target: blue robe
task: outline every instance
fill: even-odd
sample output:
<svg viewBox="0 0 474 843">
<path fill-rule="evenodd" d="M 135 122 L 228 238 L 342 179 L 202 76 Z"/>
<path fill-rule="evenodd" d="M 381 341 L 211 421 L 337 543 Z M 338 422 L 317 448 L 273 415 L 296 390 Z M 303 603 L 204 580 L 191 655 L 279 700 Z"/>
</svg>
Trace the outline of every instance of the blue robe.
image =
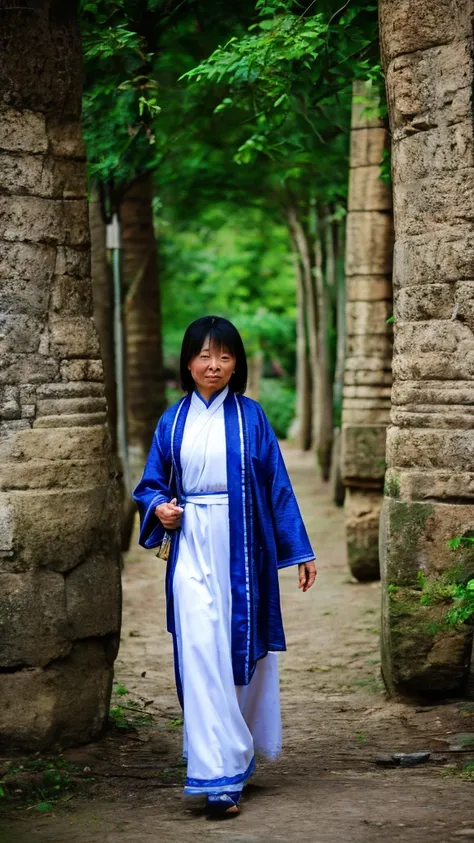
<svg viewBox="0 0 474 843">
<path fill-rule="evenodd" d="M 224 403 L 229 504 L 230 560 L 232 604 L 232 666 L 236 685 L 247 685 L 252 677 L 257 661 L 271 651 L 282 651 L 286 649 L 280 604 L 278 569 L 314 560 L 314 556 L 276 437 L 261 406 L 252 400 L 229 391 Z M 183 497 L 180 455 L 184 427 L 192 396 L 188 395 L 179 402 L 166 410 L 158 423 L 142 478 L 133 494 L 139 509 L 141 524 L 139 542 L 145 549 L 159 546 L 165 532 L 154 511 L 159 504 Z M 177 559 L 179 529 L 174 531 L 166 573 L 167 627 L 174 639 L 176 664 L 176 637 L 173 600 L 173 577 Z M 182 702 L 179 673 L 177 669 L 176 674 L 179 698 Z"/>
</svg>

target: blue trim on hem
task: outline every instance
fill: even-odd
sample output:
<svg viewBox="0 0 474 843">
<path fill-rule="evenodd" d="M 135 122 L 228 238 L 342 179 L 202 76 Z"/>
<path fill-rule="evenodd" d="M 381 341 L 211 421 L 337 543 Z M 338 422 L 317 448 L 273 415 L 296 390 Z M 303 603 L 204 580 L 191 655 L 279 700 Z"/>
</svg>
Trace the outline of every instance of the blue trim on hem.
<svg viewBox="0 0 474 843">
<path fill-rule="evenodd" d="M 186 777 L 185 786 L 185 792 L 187 788 L 200 788 L 204 790 L 211 787 L 221 787 L 235 785 L 244 781 L 255 771 L 255 757 L 253 757 L 246 771 L 245 772 L 232 777 L 228 777 L 224 776 L 216 779 L 195 779 Z"/>
</svg>

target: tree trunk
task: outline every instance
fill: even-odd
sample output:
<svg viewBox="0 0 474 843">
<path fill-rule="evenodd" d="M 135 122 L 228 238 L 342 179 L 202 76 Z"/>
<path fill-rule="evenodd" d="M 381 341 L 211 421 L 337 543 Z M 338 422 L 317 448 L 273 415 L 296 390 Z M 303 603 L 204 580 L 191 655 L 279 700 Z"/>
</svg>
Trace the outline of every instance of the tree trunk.
<svg viewBox="0 0 474 843">
<path fill-rule="evenodd" d="M 456 696 L 465 689 L 472 645 L 472 625 L 446 626 L 445 615 L 449 604 L 421 605 L 417 573 L 421 570 L 430 583 L 443 573 L 462 581 L 474 575 L 474 550 L 471 544 L 453 553 L 446 544 L 451 537 L 472 536 L 474 490 L 474 335 L 472 265 L 474 249 L 474 213 L 473 38 L 472 2 L 437 0 L 418 6 L 415 27 L 403 0 L 380 0 L 381 29 L 392 140 L 395 231 L 394 288 L 395 318 L 394 380 L 392 396 L 392 423 L 387 440 L 387 471 L 381 523 L 381 550 L 383 609 L 382 665 L 388 689 L 414 696 Z"/>
<path fill-rule="evenodd" d="M 306 307 L 306 325 L 308 338 L 309 360 L 309 368 L 311 376 L 311 439 L 315 450 L 318 455 L 317 437 L 319 432 L 317 426 L 319 397 L 317 391 L 319 384 L 319 350 L 318 327 L 317 297 L 313 269 L 313 258 L 309 244 L 308 237 L 300 220 L 295 206 L 290 204 L 287 214 L 289 229 L 295 251 L 299 259 L 304 290 L 304 299 Z"/>
<path fill-rule="evenodd" d="M 113 453 L 117 454 L 117 403 L 114 358 L 113 313 L 114 304 L 113 281 L 106 253 L 106 228 L 103 213 L 100 192 L 97 185 L 93 185 L 89 202 L 89 219 L 91 238 L 91 270 L 93 297 L 93 311 L 94 321 L 99 337 L 101 354 L 104 371 L 104 382 L 108 421 Z"/>
<path fill-rule="evenodd" d="M 297 287 L 297 335 L 296 358 L 296 415 L 291 427 L 291 437 L 297 441 L 301 450 L 306 451 L 310 450 L 311 446 L 312 410 L 312 389 L 310 363 L 309 359 L 306 317 L 306 300 L 302 268 L 299 256 L 295 253 L 294 258 Z"/>
<path fill-rule="evenodd" d="M 316 238 L 314 247 L 315 255 L 313 278 L 316 290 L 318 319 L 317 338 L 318 347 L 315 390 L 317 395 L 317 400 L 315 410 L 315 442 L 317 457 L 323 479 L 328 481 L 330 473 L 333 432 L 333 409 L 332 376 L 329 358 L 328 337 L 329 315 L 328 290 L 325 280 L 322 264 L 322 251 L 320 239 Z"/>
<path fill-rule="evenodd" d="M 42 750 L 58 742 L 63 746 L 92 740 L 101 732 L 107 717 L 120 629 L 120 574 L 117 520 L 117 488 L 110 471 L 110 440 L 107 432 L 102 363 L 93 319 L 85 161 L 80 125 L 81 87 L 81 47 L 76 4 L 47 0 L 0 10 L 0 83 L 3 93 L 0 120 L 2 155 L 0 203 L 4 221 L 0 260 L 3 281 L 0 298 L 4 322 L 0 344 L 0 664 L 2 671 L 2 704 L 0 708 L 0 732 L 4 746 Z"/>
<path fill-rule="evenodd" d="M 336 326 L 336 354 L 333 390 L 334 426 L 330 481 L 331 497 L 336 506 L 343 506 L 345 499 L 345 488 L 342 478 L 342 437 L 341 428 L 342 406 L 342 398 L 344 371 L 345 349 L 345 280 L 342 268 L 343 261 L 341 257 L 343 246 L 343 239 L 340 223 L 333 223 L 334 234 L 333 238 L 335 254 L 336 314 L 335 318 Z"/>
<path fill-rule="evenodd" d="M 118 447 L 117 388 L 115 372 L 114 321 L 114 293 L 112 273 L 106 250 L 106 227 L 102 207 L 100 192 L 97 186 L 93 186 L 89 203 L 89 219 L 91 235 L 91 269 L 94 307 L 94 321 L 99 336 L 101 353 L 104 370 L 104 378 L 108 424 L 112 447 L 112 455 L 114 462 L 114 472 L 118 478 L 119 493 L 121 504 L 120 530 L 121 534 L 121 547 L 124 552 L 129 549 L 136 512 L 136 506 L 127 489 L 124 477 L 124 470 Z"/>
<path fill-rule="evenodd" d="M 248 381 L 246 393 L 251 398 L 256 401 L 259 401 L 260 397 L 262 375 L 263 371 L 263 353 L 261 349 L 258 350 L 251 354 L 248 361 Z"/>
<path fill-rule="evenodd" d="M 165 408 L 165 390 L 162 357 L 160 297 L 156 247 L 153 225 L 151 176 L 147 173 L 131 184 L 124 195 L 121 206 L 123 249 L 123 272 L 125 295 L 124 314 L 126 341 L 126 381 L 130 472 L 133 487 L 140 479 L 157 422 Z"/>
<path fill-rule="evenodd" d="M 380 166 L 387 136 L 381 120 L 367 113 L 368 107 L 374 114 L 379 101 L 369 86 L 356 81 L 353 91 L 349 196 L 346 249 L 346 351 L 342 419 L 342 475 L 346 486 L 345 509 L 348 560 L 352 574 L 361 581 L 376 579 L 379 575 L 378 536 L 384 474 L 386 429 L 390 412 L 392 329 L 387 322 L 392 310 L 392 291 L 391 286 L 393 231 L 390 187 L 380 179 Z"/>
</svg>

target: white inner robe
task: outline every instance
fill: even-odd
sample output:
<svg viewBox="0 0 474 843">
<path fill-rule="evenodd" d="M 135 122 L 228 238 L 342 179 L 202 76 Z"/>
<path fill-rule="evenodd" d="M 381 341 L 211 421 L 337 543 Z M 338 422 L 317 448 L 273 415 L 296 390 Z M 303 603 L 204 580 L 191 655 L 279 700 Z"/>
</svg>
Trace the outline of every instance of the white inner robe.
<svg viewBox="0 0 474 843">
<path fill-rule="evenodd" d="M 184 753 L 188 760 L 186 793 L 215 793 L 241 790 L 245 783 L 245 774 L 257 752 L 274 759 L 281 751 L 281 721 L 277 653 L 271 653 L 257 662 L 256 670 L 248 686 L 234 686 L 231 649 L 231 619 L 232 605 L 230 571 L 229 524 L 226 466 L 226 447 L 223 403 L 228 392 L 228 387 L 207 406 L 197 393 L 193 394 L 185 427 L 181 451 L 184 503 L 178 555 L 173 584 L 178 661 L 183 690 L 184 714 Z"/>
</svg>

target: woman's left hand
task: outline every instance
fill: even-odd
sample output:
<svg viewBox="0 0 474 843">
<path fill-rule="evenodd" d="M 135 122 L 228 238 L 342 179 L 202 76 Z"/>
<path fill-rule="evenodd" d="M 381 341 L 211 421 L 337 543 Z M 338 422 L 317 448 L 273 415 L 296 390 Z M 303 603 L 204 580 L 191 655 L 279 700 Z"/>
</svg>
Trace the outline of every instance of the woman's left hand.
<svg viewBox="0 0 474 843">
<path fill-rule="evenodd" d="M 299 588 L 305 592 L 311 588 L 314 583 L 316 578 L 317 572 L 314 561 L 312 561 L 303 563 L 298 565 L 299 573 Z"/>
</svg>

